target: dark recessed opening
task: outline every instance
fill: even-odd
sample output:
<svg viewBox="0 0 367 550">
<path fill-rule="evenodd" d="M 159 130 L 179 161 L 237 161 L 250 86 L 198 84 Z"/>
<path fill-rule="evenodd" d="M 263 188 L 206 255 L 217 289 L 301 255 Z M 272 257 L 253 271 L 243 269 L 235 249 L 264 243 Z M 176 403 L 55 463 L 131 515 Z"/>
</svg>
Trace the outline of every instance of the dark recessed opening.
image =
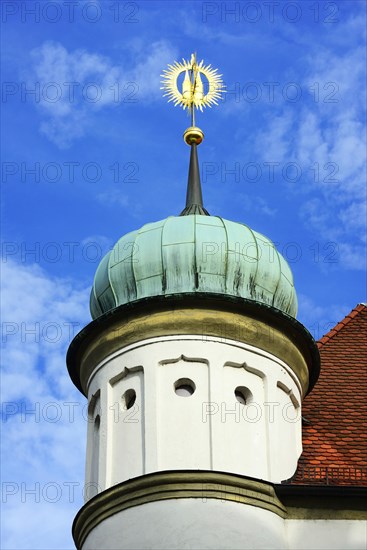
<svg viewBox="0 0 367 550">
<path fill-rule="evenodd" d="M 192 395 L 195 391 L 196 387 L 193 381 L 187 378 L 184 378 L 180 379 L 175 382 L 174 387 L 176 395 L 183 397 L 188 397 Z"/>
<path fill-rule="evenodd" d="M 122 398 L 123 408 L 126 410 L 132 408 L 135 403 L 136 399 L 136 394 L 135 390 L 131 389 L 129 389 L 123 394 Z"/>
<path fill-rule="evenodd" d="M 238 402 L 244 405 L 248 404 L 251 400 L 252 398 L 252 394 L 248 388 L 241 386 L 240 386 L 235 389 L 234 393 L 236 398 Z"/>
</svg>

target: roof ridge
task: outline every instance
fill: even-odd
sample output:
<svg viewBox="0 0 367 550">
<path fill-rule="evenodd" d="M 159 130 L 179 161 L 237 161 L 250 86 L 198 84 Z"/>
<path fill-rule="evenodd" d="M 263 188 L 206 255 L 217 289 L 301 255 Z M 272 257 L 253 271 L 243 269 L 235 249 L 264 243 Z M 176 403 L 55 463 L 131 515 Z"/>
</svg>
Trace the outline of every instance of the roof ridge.
<svg viewBox="0 0 367 550">
<path fill-rule="evenodd" d="M 357 316 L 363 311 L 367 309 L 366 304 L 360 303 L 354 308 L 340 321 L 327 333 L 317 341 L 318 348 L 320 348 L 327 343 L 337 334 L 353 319 Z"/>
</svg>

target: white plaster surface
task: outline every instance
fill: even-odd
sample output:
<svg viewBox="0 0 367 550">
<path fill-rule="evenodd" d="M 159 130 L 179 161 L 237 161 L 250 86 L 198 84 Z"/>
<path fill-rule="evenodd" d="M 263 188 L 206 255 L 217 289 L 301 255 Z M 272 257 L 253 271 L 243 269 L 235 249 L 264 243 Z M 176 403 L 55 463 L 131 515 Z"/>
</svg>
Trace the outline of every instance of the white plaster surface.
<svg viewBox="0 0 367 550">
<path fill-rule="evenodd" d="M 84 543 L 82 550 L 91 550 L 102 549 L 106 550 L 165 549 L 179 550 L 184 549 L 247 550 L 254 549 L 269 550 L 285 548 L 285 532 L 283 519 L 271 512 L 252 506 L 227 501 L 223 502 L 215 499 L 177 499 L 150 503 L 125 510 L 107 519 L 91 532 Z"/>
<path fill-rule="evenodd" d="M 367 547 L 367 525 L 366 521 L 360 520 L 286 520 L 286 530 L 289 550 L 365 550 Z"/>
<path fill-rule="evenodd" d="M 291 369 L 275 356 L 251 346 L 233 341 L 192 335 L 149 339 L 127 347 L 107 358 L 102 365 L 97 366 L 90 380 L 88 392 L 91 419 L 88 435 L 86 482 L 95 484 L 99 491 L 131 478 L 156 471 L 184 469 L 225 471 L 278 483 L 292 476 L 297 466 L 297 461 L 302 451 L 301 436 L 301 400 L 299 383 Z M 192 380 L 196 390 L 189 398 L 175 394 L 174 384 L 180 379 Z M 130 410 L 124 409 L 122 397 L 128 389 L 136 392 L 136 402 Z M 246 388 L 250 394 L 245 405 L 237 401 L 234 390 L 239 387 Z M 100 415 L 98 430 L 93 429 L 93 420 Z"/>
<path fill-rule="evenodd" d="M 126 510 L 107 519 L 91 532 L 84 543 L 82 550 L 93 550 L 102 548 L 106 550 L 184 549 L 267 550 L 277 549 L 290 550 L 365 550 L 367 543 L 366 522 L 361 520 L 284 520 L 269 511 L 242 504 L 212 499 L 177 499 L 146 504 Z"/>
</svg>

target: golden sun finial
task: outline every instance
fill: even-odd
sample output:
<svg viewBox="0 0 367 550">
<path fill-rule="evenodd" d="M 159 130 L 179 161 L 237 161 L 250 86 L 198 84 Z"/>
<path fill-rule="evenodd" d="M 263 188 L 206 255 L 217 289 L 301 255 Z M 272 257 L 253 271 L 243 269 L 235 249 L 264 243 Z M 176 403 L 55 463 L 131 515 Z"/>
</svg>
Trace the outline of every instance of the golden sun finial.
<svg viewBox="0 0 367 550">
<path fill-rule="evenodd" d="M 166 92 L 162 95 L 168 98 L 168 102 L 174 102 L 174 106 L 178 105 L 184 109 L 189 109 L 191 116 L 191 121 L 192 125 L 184 134 L 185 141 L 189 144 L 194 142 L 198 144 L 203 140 L 203 132 L 195 126 L 195 109 L 200 109 L 201 113 L 205 107 L 212 107 L 212 105 L 218 105 L 224 91 L 224 85 L 222 79 L 222 75 L 218 74 L 218 70 L 211 67 L 211 65 L 205 65 L 203 60 L 197 63 L 195 52 L 191 57 L 190 61 L 182 59 L 182 63 L 175 61 L 172 65 L 168 64 L 168 69 L 164 70 L 162 76 L 162 85 L 161 89 Z M 178 79 L 183 72 L 184 78 L 182 84 L 181 92 L 178 87 Z M 202 75 L 207 82 L 203 82 Z M 204 87 L 207 89 L 206 94 Z"/>
<path fill-rule="evenodd" d="M 180 105 L 185 109 L 187 108 L 191 109 L 194 107 L 203 111 L 203 107 L 211 107 L 213 104 L 217 105 L 222 96 L 224 85 L 222 79 L 222 75 L 217 74 L 217 69 L 211 68 L 211 65 L 204 65 L 204 60 L 197 64 L 196 54 L 192 54 L 190 61 L 184 60 L 180 63 L 176 61 L 173 65 L 168 65 L 169 68 L 162 73 L 162 85 L 161 89 L 165 90 L 164 97 L 168 96 L 168 102 L 173 101 L 175 106 Z M 177 83 L 178 78 L 182 73 L 186 73 L 184 79 L 182 86 L 182 92 L 179 91 Z M 206 78 L 208 85 L 208 91 L 204 94 L 204 85 L 201 78 L 201 74 Z"/>
</svg>

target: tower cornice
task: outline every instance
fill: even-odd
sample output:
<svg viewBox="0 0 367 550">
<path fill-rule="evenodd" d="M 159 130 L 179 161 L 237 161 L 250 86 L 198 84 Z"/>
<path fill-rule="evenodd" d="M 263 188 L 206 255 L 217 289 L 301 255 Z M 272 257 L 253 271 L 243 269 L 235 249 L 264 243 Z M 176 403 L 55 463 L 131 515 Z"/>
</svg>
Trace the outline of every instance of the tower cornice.
<svg viewBox="0 0 367 550">
<path fill-rule="evenodd" d="M 81 548 L 89 534 L 100 523 L 113 515 L 129 508 L 163 500 L 178 499 L 201 499 L 204 503 L 208 499 L 218 499 L 222 502 L 228 501 L 257 507 L 271 512 L 283 518 L 287 515 L 286 509 L 279 500 L 271 483 L 257 480 L 248 477 L 213 471 L 165 471 L 144 475 L 118 484 L 98 494 L 84 505 L 76 516 L 73 526 L 73 536 L 77 548 Z"/>
<path fill-rule="evenodd" d="M 122 348 L 147 338 L 176 335 L 196 334 L 202 337 L 218 337 L 225 341 L 234 341 L 255 346 L 278 357 L 292 369 L 300 383 L 303 396 L 309 392 L 317 380 L 320 366 L 319 353 L 314 339 L 301 323 L 277 309 L 251 300 L 241 300 L 216 294 L 188 294 L 149 298 L 120 306 L 104 314 L 89 324 L 75 337 L 68 350 L 67 361 L 69 373 L 74 383 L 82 393 L 87 394 L 87 383 L 94 369 L 108 355 Z"/>
</svg>

